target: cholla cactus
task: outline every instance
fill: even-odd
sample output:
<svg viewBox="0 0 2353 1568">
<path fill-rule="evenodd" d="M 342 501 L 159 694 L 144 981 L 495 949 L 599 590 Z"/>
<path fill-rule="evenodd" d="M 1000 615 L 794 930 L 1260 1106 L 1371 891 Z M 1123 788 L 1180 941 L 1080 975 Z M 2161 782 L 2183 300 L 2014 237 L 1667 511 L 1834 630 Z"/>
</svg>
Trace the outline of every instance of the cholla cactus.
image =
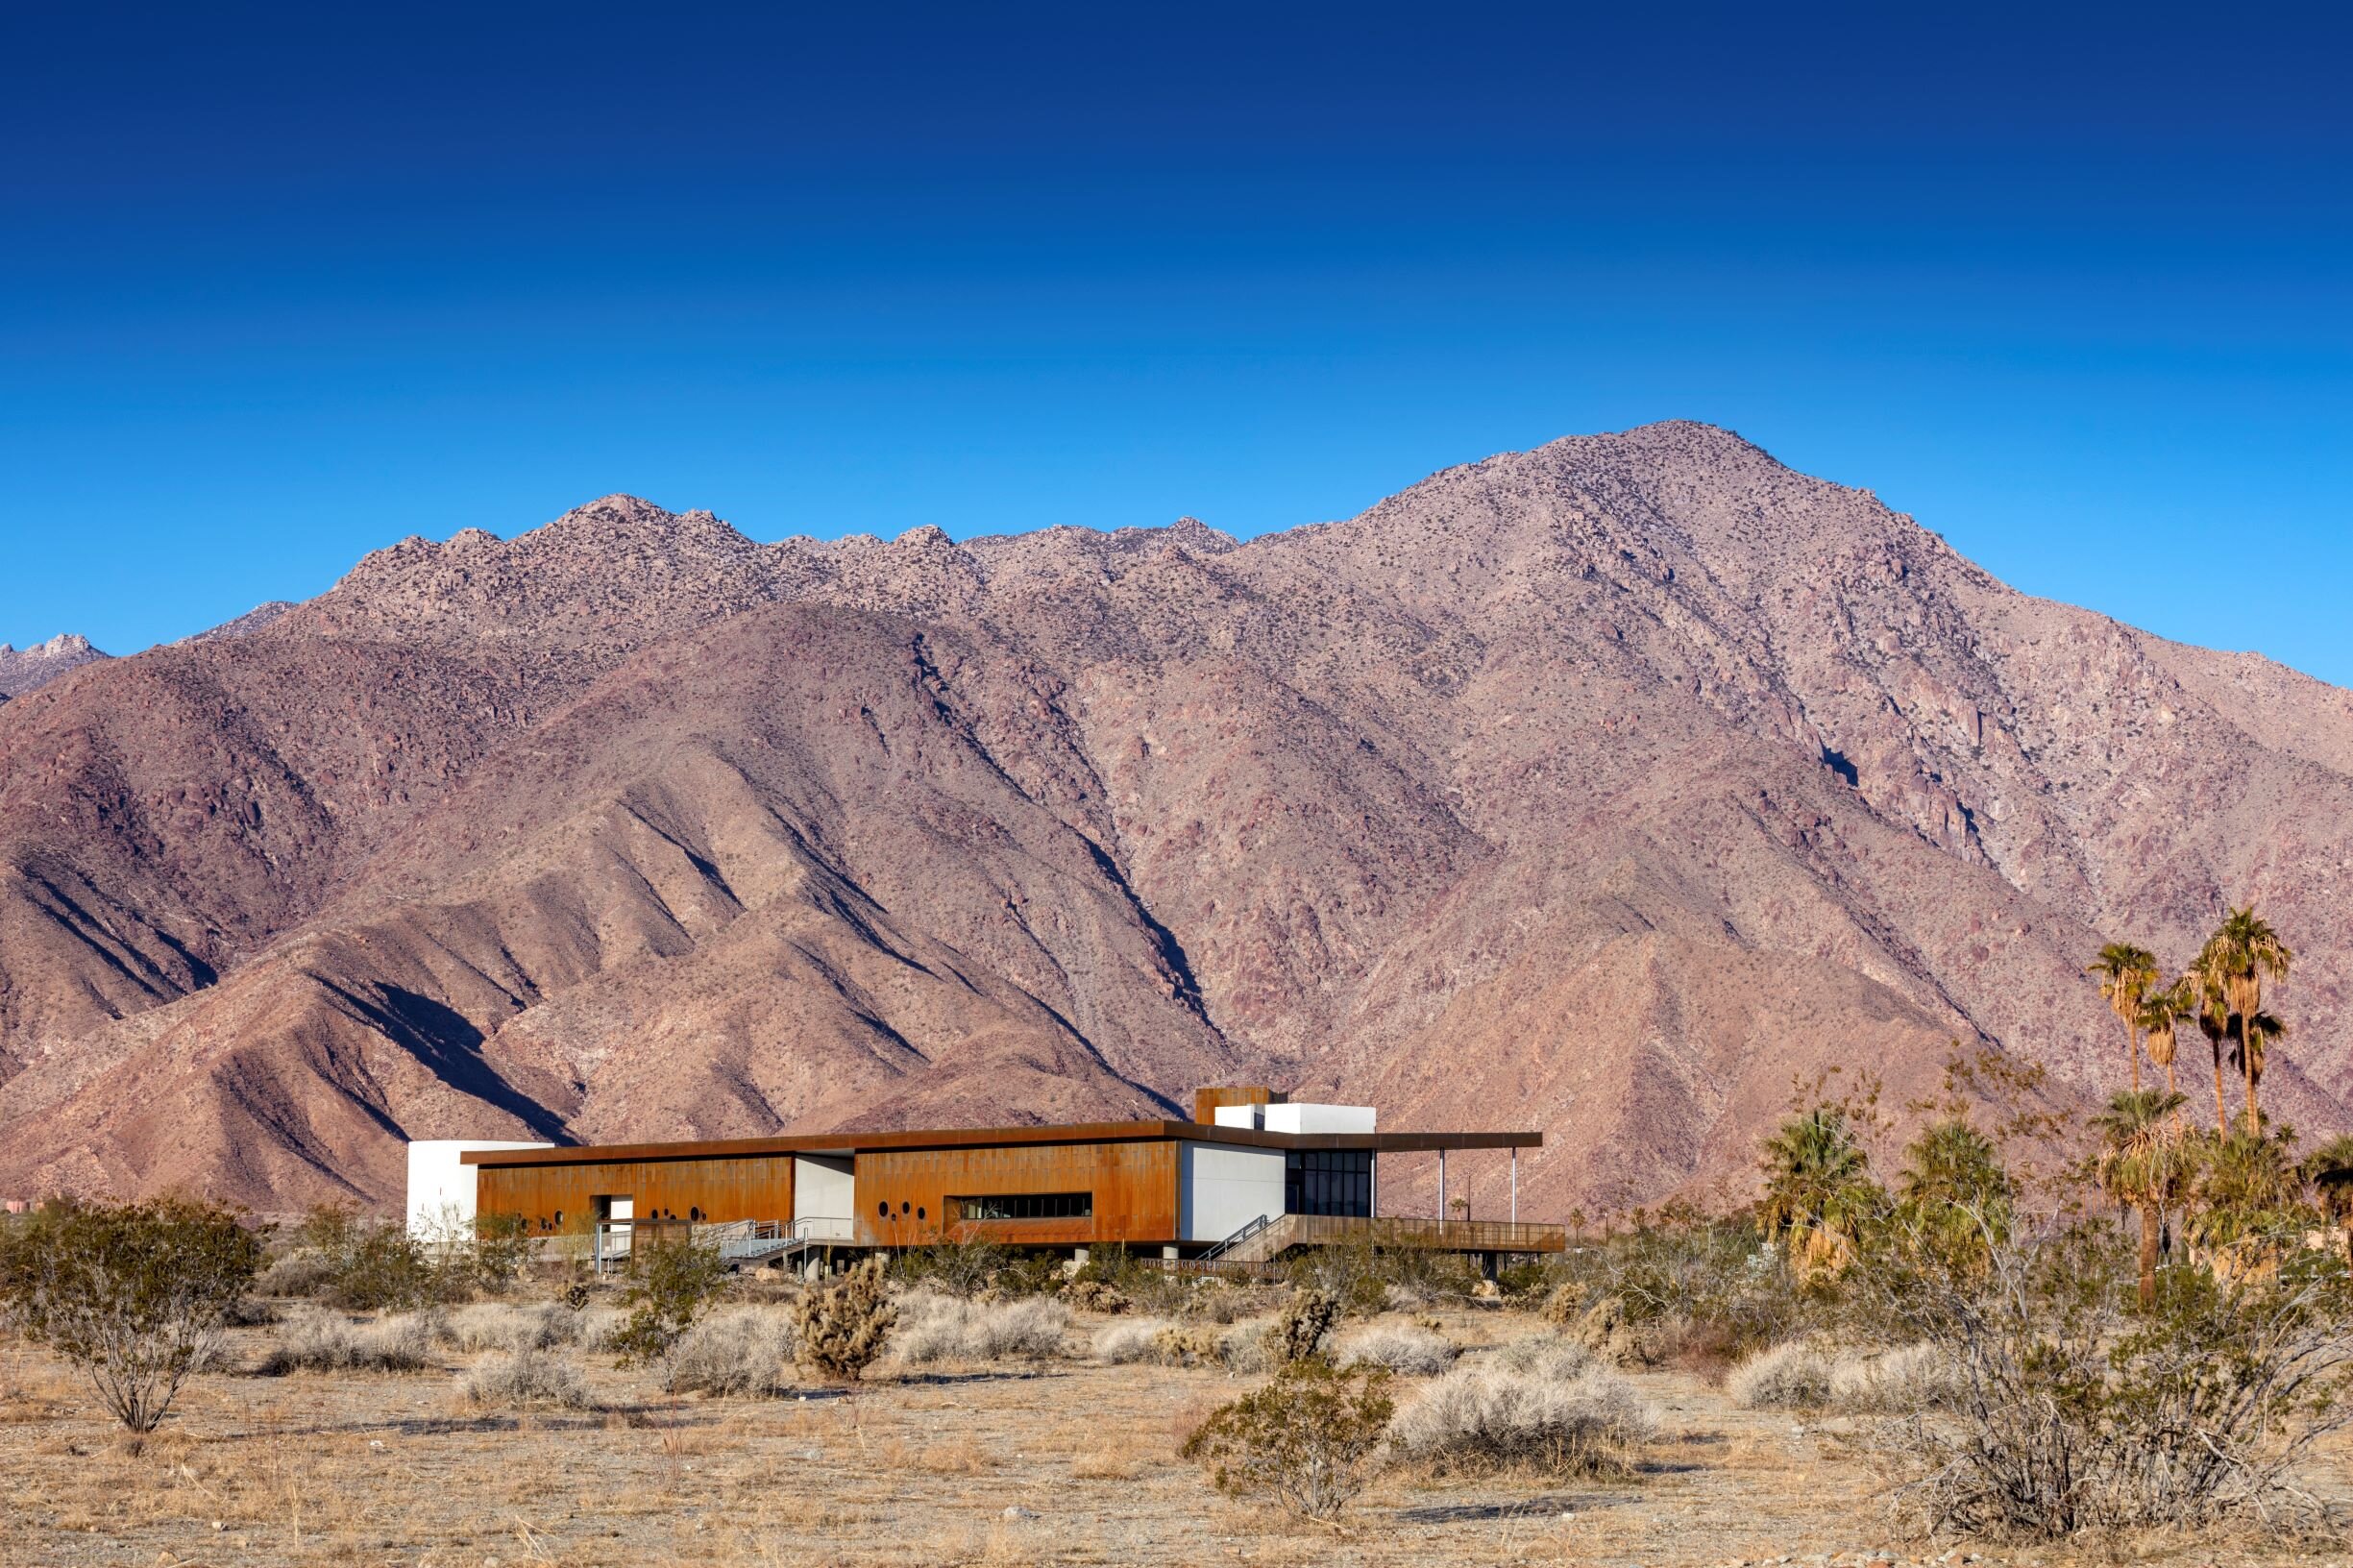
<svg viewBox="0 0 2353 1568">
<path fill-rule="evenodd" d="M 856 1381 L 866 1367 L 880 1357 L 898 1313 L 887 1295 L 884 1267 L 880 1258 L 870 1257 L 834 1284 L 806 1292 L 797 1304 L 794 1312 L 800 1364 L 814 1374 L 839 1381 Z"/>
<path fill-rule="evenodd" d="M 1312 1287 L 1297 1290 L 1266 1334 L 1266 1346 L 1272 1360 L 1279 1364 L 1292 1364 L 1316 1356 L 1339 1315 L 1339 1300 L 1334 1293 Z"/>
</svg>

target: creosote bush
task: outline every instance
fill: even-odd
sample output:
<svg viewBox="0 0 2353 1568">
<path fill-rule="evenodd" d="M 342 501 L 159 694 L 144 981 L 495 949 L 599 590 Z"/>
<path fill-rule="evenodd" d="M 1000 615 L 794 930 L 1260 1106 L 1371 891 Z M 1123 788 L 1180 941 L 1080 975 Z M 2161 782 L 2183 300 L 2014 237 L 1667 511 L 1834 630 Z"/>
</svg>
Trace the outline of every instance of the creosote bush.
<svg viewBox="0 0 2353 1568">
<path fill-rule="evenodd" d="M 108 1409 L 135 1438 L 155 1430 L 186 1380 L 216 1358 L 226 1319 L 249 1290 L 262 1261 L 262 1242 L 230 1210 L 168 1197 L 128 1205 L 54 1203 L 28 1219 L 0 1225 L 0 1311 L 25 1336 L 47 1345 L 88 1376 Z"/>
<path fill-rule="evenodd" d="M 628 1315 L 608 1342 L 625 1362 L 648 1365 L 660 1363 L 717 1299 L 729 1281 L 728 1270 L 715 1248 L 689 1241 L 642 1244 L 632 1250 L 628 1282 L 622 1298 Z"/>
<path fill-rule="evenodd" d="M 1182 1456 L 1206 1465 L 1219 1490 L 1240 1497 L 1265 1496 L 1295 1516 L 1331 1520 L 1369 1482 L 1395 1405 L 1388 1391 L 1391 1375 L 1380 1368 L 1338 1369 L 1318 1357 L 1287 1363 L 1266 1385 L 1216 1409 L 1184 1442 Z"/>
<path fill-rule="evenodd" d="M 883 1353 L 898 1313 L 888 1296 L 884 1263 L 871 1256 L 830 1284 L 809 1289 L 796 1304 L 794 1322 L 797 1336 L 799 1364 L 816 1375 L 842 1382 L 856 1381 Z"/>
</svg>

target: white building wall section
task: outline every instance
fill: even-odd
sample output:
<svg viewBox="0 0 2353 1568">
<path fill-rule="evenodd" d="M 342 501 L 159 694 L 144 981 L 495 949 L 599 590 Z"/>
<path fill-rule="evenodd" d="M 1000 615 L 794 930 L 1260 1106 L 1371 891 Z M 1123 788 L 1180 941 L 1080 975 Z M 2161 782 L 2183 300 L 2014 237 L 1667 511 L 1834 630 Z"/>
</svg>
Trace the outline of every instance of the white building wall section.
<svg viewBox="0 0 2353 1568">
<path fill-rule="evenodd" d="M 1189 1242 L 1219 1242 L 1261 1215 L 1279 1216 L 1284 1213 L 1286 1162 L 1283 1151 L 1238 1147 L 1188 1141 L 1181 1145 L 1179 1234 Z"/>
<path fill-rule="evenodd" d="M 812 1222 L 808 1233 L 820 1240 L 846 1240 L 854 1238 L 855 1195 L 854 1162 L 850 1157 L 795 1156 L 794 1220 Z"/>
<path fill-rule="evenodd" d="M 554 1146 L 545 1141 L 512 1141 L 471 1139 L 414 1140 L 407 1145 L 406 1223 L 411 1236 L 435 1238 L 448 1230 L 471 1226 L 477 1214 L 478 1167 L 462 1164 L 459 1157 L 465 1152 L 539 1149 Z"/>
<path fill-rule="evenodd" d="M 1263 1107 L 1263 1130 L 1274 1133 L 1367 1135 L 1376 1132 L 1377 1113 L 1374 1107 L 1308 1103 L 1278 1103 Z"/>
</svg>

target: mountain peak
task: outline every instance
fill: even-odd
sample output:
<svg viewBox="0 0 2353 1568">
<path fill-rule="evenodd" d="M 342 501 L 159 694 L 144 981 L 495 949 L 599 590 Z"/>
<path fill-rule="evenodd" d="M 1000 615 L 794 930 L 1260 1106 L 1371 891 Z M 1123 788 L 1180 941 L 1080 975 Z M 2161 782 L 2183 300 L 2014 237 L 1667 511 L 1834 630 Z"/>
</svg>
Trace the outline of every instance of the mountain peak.
<svg viewBox="0 0 2353 1568">
<path fill-rule="evenodd" d="M 110 657 L 93 646 L 86 636 L 76 633 L 61 633 L 19 650 L 7 643 L 0 643 L 0 694 L 18 697 L 80 666 Z"/>
</svg>

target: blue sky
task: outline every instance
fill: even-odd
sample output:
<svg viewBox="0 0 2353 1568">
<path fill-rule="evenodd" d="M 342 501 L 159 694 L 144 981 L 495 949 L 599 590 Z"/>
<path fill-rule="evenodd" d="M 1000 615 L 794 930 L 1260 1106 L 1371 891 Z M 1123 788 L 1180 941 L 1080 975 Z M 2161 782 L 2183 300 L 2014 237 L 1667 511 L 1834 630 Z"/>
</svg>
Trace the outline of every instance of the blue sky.
<svg viewBox="0 0 2353 1568">
<path fill-rule="evenodd" d="M 2324 9 L 2063 9 L 1579 8 L 743 8 L 512 4 L 452 8 L 0 6 L 0 640 L 80 630 L 123 652 L 327 586 L 361 553 L 410 533 L 514 532 L 614 490 L 719 512 L 753 536 L 1154 524 L 1189 512 L 1240 534 L 1348 515 L 1439 467 L 1565 434 L 1685 416 L 1731 426 L 1796 467 L 1875 490 L 2017 585 L 2353 685 L 2353 113 L 2341 79 L 2353 30 Z"/>
</svg>

